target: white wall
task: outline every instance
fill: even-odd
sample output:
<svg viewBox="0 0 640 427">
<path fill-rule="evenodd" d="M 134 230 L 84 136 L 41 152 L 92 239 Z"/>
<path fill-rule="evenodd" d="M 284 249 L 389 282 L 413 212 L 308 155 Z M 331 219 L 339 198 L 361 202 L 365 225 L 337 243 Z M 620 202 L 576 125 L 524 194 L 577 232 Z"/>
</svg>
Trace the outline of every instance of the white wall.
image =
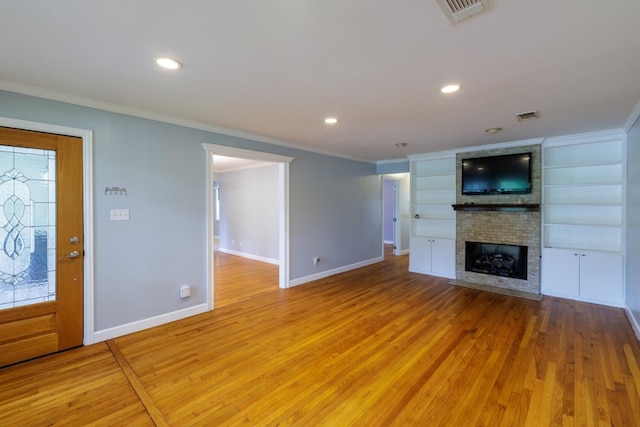
<svg viewBox="0 0 640 427">
<path fill-rule="evenodd" d="M 219 226 L 220 250 L 234 253 L 277 261 L 279 257 L 278 178 L 278 165 L 275 164 L 219 174 L 221 217 Z"/>
<path fill-rule="evenodd" d="M 401 223 L 401 239 L 400 252 L 403 254 L 409 252 L 410 248 L 411 215 L 410 194 L 410 173 L 404 173 L 400 175 L 399 191 L 400 193 L 400 198 L 399 215 Z"/>
</svg>

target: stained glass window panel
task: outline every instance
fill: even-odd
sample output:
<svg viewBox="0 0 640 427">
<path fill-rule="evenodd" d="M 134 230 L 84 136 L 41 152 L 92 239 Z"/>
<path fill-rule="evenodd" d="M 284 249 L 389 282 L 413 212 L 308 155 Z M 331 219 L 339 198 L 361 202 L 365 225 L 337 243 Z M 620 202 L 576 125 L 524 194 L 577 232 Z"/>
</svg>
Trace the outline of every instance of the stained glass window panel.
<svg viewBox="0 0 640 427">
<path fill-rule="evenodd" d="M 56 264 L 55 225 L 56 212 L 55 203 L 55 151 L 5 146 L 0 146 L 0 309 L 5 309 L 42 302 L 56 300 L 55 268 Z"/>
</svg>

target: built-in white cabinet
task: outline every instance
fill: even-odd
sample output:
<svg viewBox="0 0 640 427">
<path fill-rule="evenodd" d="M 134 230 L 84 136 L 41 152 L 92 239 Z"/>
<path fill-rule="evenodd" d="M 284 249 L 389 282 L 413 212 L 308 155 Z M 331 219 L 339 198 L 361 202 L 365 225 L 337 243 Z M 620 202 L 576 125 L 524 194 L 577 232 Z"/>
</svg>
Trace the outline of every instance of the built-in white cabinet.
<svg viewBox="0 0 640 427">
<path fill-rule="evenodd" d="M 410 259 L 409 271 L 416 272 L 451 278 L 455 278 L 455 254 L 456 216 L 452 206 L 455 202 L 456 181 L 455 156 L 451 156 L 432 158 L 416 156 L 411 158 L 411 222 Z"/>
<path fill-rule="evenodd" d="M 410 271 L 420 273 L 450 278 L 455 278 L 455 239 L 443 239 L 429 238 L 416 236 L 412 238 L 412 243 L 410 251 Z"/>
<path fill-rule="evenodd" d="M 542 293 L 620 306 L 623 300 L 624 172 L 625 135 L 621 132 L 608 132 L 577 137 L 553 139 L 543 146 L 543 194 L 541 287 Z"/>
<path fill-rule="evenodd" d="M 622 254 L 592 251 L 582 251 L 563 249 L 545 248 L 542 260 L 542 274 L 543 292 L 557 296 L 617 306 L 621 305 L 623 297 L 622 287 L 623 273 L 623 259 Z"/>
</svg>

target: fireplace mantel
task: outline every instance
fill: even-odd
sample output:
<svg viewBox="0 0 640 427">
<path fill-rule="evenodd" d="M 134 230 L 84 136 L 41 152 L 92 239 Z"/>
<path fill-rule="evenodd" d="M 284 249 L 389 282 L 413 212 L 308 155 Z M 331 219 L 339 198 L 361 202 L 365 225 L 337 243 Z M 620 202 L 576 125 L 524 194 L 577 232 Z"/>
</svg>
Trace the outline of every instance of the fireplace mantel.
<svg viewBox="0 0 640 427">
<path fill-rule="evenodd" d="M 464 204 L 453 204 L 452 206 L 454 210 L 459 211 L 493 211 L 516 212 L 536 212 L 540 210 L 540 204 L 482 204 L 466 203 Z"/>
</svg>

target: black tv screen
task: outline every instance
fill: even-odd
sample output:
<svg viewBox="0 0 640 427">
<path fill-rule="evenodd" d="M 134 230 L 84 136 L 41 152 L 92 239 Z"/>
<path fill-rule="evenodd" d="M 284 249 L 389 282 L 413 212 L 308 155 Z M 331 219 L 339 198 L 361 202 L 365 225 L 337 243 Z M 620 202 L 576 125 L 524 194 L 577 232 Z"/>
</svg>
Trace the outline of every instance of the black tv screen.
<svg viewBox="0 0 640 427">
<path fill-rule="evenodd" d="M 530 168 L 531 162 L 531 153 L 523 153 L 462 159 L 462 195 L 499 194 L 525 194 L 531 192 Z"/>
</svg>

